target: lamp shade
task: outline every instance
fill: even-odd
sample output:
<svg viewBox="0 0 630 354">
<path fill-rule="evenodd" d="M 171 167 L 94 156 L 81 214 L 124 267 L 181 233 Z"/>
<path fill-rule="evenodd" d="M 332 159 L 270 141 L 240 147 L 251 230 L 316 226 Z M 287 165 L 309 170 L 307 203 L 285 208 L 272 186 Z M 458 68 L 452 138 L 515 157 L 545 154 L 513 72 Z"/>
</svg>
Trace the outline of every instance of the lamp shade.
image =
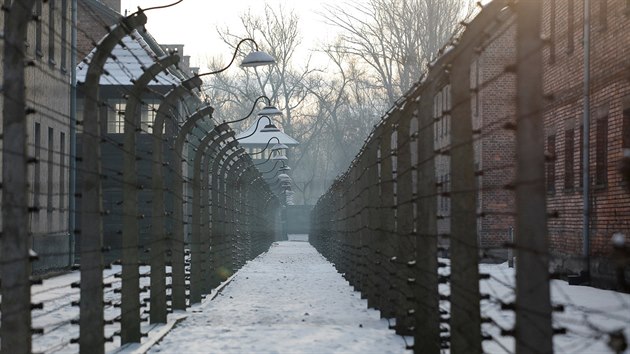
<svg viewBox="0 0 630 354">
<path fill-rule="evenodd" d="M 261 132 L 280 132 L 280 130 L 272 123 L 265 125 L 266 126 L 259 131 Z"/>
<path fill-rule="evenodd" d="M 282 155 L 276 155 L 278 156 L 274 156 L 270 159 L 275 160 L 288 160 L 288 158 L 286 156 Z"/>
<path fill-rule="evenodd" d="M 276 63 L 275 59 L 270 55 L 264 52 L 260 51 L 255 51 L 250 53 L 245 57 L 241 63 L 240 67 L 254 67 L 258 66 L 271 65 Z"/>
<path fill-rule="evenodd" d="M 262 116 L 276 116 L 284 114 L 276 107 L 274 106 L 265 106 L 264 108 L 257 113 L 257 115 Z"/>
<path fill-rule="evenodd" d="M 280 143 L 276 144 L 271 148 L 271 151 L 283 150 L 287 150 L 288 148 L 288 146 L 284 144 Z"/>
</svg>

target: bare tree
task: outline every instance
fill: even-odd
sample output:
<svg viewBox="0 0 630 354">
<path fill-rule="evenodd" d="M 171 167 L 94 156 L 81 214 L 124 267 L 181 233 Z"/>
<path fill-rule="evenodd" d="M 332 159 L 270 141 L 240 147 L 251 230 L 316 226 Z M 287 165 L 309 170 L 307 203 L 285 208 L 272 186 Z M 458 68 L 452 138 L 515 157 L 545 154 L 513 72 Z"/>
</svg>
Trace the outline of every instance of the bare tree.
<svg viewBox="0 0 630 354">
<path fill-rule="evenodd" d="M 294 182 L 302 186 L 311 184 L 314 175 L 307 173 L 311 168 L 301 169 L 299 165 L 312 166 L 310 145 L 313 141 L 312 136 L 319 126 L 313 123 L 318 119 L 309 110 L 314 101 L 312 85 L 317 84 L 318 80 L 313 79 L 316 72 L 311 66 L 309 57 L 302 66 L 294 65 L 296 51 L 301 43 L 299 28 L 299 17 L 293 12 L 282 7 L 274 8 L 267 4 L 262 15 L 246 12 L 241 17 L 241 27 L 235 31 L 233 27 L 218 29 L 219 36 L 235 50 L 234 44 L 246 37 L 256 39 L 260 49 L 272 55 L 277 61 L 277 65 L 253 70 L 241 70 L 236 74 L 225 72 L 208 79 L 204 91 L 208 94 L 211 101 L 217 108 L 216 115 L 219 119 L 229 120 L 242 117 L 249 112 L 255 98 L 264 93 L 285 114 L 281 117 L 274 118 L 286 133 L 301 143 L 288 157 L 294 171 Z M 208 61 L 210 69 L 220 68 L 225 60 L 215 58 Z M 251 121 L 242 123 L 249 126 Z M 301 200 L 302 196 L 298 195 L 296 199 Z"/>
<path fill-rule="evenodd" d="M 322 15 L 328 23 L 342 29 L 342 44 L 337 47 L 339 51 L 359 58 L 371 67 L 386 93 L 390 105 L 416 81 L 420 78 L 426 64 L 437 51 L 451 36 L 458 22 L 470 9 L 468 0 L 371 0 L 366 3 L 361 3 L 350 1 L 341 4 L 325 6 Z"/>
</svg>

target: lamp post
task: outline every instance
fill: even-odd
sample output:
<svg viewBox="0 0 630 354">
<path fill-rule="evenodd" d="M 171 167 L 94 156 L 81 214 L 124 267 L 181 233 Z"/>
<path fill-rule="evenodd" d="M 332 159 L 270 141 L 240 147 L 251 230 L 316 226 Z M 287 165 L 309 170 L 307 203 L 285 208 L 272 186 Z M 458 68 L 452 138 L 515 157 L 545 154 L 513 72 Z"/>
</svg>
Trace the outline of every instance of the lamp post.
<svg viewBox="0 0 630 354">
<path fill-rule="evenodd" d="M 269 54 L 259 50 L 258 45 L 252 38 L 244 38 L 236 45 L 234 53 L 232 58 L 228 65 L 219 70 L 197 75 L 200 77 L 210 75 L 218 74 L 228 69 L 234 62 L 238 53 L 238 51 L 241 45 L 246 42 L 250 42 L 254 45 L 256 50 L 247 54 L 239 66 L 244 67 L 255 67 L 268 65 L 272 65 L 276 63 L 275 59 Z"/>
<path fill-rule="evenodd" d="M 263 95 L 256 98 L 252 107 L 248 114 L 241 118 L 235 120 L 229 121 L 225 121 L 222 123 L 230 124 L 237 123 L 249 118 L 255 109 L 258 102 L 263 98 L 266 102 L 266 106 L 256 114 L 260 116 L 271 116 L 282 115 L 282 113 L 279 109 L 272 105 L 270 100 L 267 96 Z"/>
<path fill-rule="evenodd" d="M 283 152 L 287 150 L 288 148 L 286 145 L 281 143 L 278 137 L 275 136 L 270 138 L 267 142 L 265 146 L 261 151 L 255 152 L 250 152 L 249 155 L 251 156 L 261 154 L 266 151 L 270 144 L 272 140 L 276 140 L 278 142 L 271 148 L 271 152 L 268 156 L 267 161 L 269 157 L 274 156 L 283 155 Z"/>
</svg>

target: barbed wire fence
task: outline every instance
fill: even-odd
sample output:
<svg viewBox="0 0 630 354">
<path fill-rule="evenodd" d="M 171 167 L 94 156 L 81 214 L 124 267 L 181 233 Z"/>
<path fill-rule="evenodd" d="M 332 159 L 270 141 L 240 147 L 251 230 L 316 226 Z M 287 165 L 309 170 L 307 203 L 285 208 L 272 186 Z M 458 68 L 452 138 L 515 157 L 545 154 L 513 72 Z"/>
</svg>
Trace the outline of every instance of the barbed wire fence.
<svg viewBox="0 0 630 354">
<path fill-rule="evenodd" d="M 623 324 L 630 306 L 626 298 L 619 295 L 607 311 L 592 310 L 580 304 L 550 279 L 563 275 L 549 272 L 554 255 L 550 249 L 548 224 L 558 229 L 559 212 L 580 214 L 568 207 L 558 212 L 558 202 L 546 205 L 550 182 L 548 166 L 556 159 L 544 129 L 544 118 L 558 105 L 553 92 L 545 92 L 543 85 L 543 58 L 550 39 L 542 40 L 543 1 L 492 1 L 472 20 L 465 22 L 464 29 L 429 67 L 428 73 L 389 110 L 375 127 L 351 165 L 319 200 L 313 211 L 310 241 L 367 301 L 369 307 L 376 308 L 416 353 L 468 353 L 495 352 L 518 353 L 585 352 L 596 341 L 576 342 L 579 337 L 607 341 L 610 352 L 624 352 L 625 330 L 595 324 L 603 313 Z M 512 251 L 516 259 L 516 269 L 494 268 L 481 262 L 502 263 Z M 481 225 L 494 226 L 493 240 L 481 240 L 478 233 Z M 512 152 L 509 159 L 489 153 L 485 160 L 480 157 L 489 146 L 494 149 Z M 627 75 L 627 69 L 620 65 L 615 73 L 605 72 L 606 77 Z M 479 118 L 483 109 L 494 112 L 494 118 Z M 619 249 L 618 262 L 627 257 L 624 246 Z M 498 202 L 488 205 L 483 199 L 496 196 Z M 629 215 L 617 209 L 619 217 L 628 221 Z M 574 261 L 583 261 L 582 256 L 571 256 Z M 568 233 L 575 226 L 565 225 Z"/>
<path fill-rule="evenodd" d="M 93 38 L 79 27 L 73 27 L 67 1 L 6 1 L 3 6 L 2 167 L 2 241 L 0 245 L 1 293 L 0 352 L 7 353 L 53 352 L 63 350 L 97 353 L 141 340 L 153 326 L 167 321 L 168 313 L 189 308 L 248 261 L 265 251 L 274 239 L 274 211 L 280 205 L 247 154 L 236 144 L 232 130 L 226 124 L 214 125 L 211 107 L 199 98 L 200 79 L 181 76 L 176 68 L 177 54 L 158 52 L 150 64 L 125 43 L 124 37 L 140 43 L 147 18 L 142 11 L 123 17 L 117 25 L 95 24 L 110 29 L 105 38 Z M 79 88 L 84 102 L 78 113 L 77 130 L 82 151 L 72 152 L 69 146 L 71 116 L 65 103 L 71 90 L 67 60 L 61 53 L 70 46 L 68 33 L 73 29 L 94 42 L 95 52 L 78 54 L 86 60 L 80 65 L 87 73 Z M 52 225 L 63 232 L 70 212 L 77 215 L 76 244 L 34 253 L 33 235 L 49 233 Z M 33 262 L 40 260 L 72 260 L 77 248 L 78 271 L 45 280 L 33 273 Z M 126 110 L 99 95 L 99 84 L 107 76 L 116 97 L 122 98 Z M 77 190 L 73 197 L 67 185 L 68 169 L 76 160 Z M 105 118 L 112 113 L 121 117 L 115 134 L 110 134 Z M 123 75 L 113 75 L 102 68 L 106 62 L 113 62 Z M 149 84 L 159 76 L 168 81 L 160 90 Z M 116 46 L 127 49 L 124 59 L 111 54 Z M 55 17 L 56 25 L 42 26 L 43 17 Z M 129 62 L 142 68 L 141 75 L 128 70 Z M 77 198 L 76 209 L 71 209 L 70 197 Z M 209 135 L 212 146 L 200 146 Z M 156 118 L 151 121 L 144 120 L 144 113 Z M 104 222 L 115 227 L 104 231 Z M 28 27 L 44 27 L 42 32 Z M 198 167 L 195 160 L 204 160 Z"/>
</svg>

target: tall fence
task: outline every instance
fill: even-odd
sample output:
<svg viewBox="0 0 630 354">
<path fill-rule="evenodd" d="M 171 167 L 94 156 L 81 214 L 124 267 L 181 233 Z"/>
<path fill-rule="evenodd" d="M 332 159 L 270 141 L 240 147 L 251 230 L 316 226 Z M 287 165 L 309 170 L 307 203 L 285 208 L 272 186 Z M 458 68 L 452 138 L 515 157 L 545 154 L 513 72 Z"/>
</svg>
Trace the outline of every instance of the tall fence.
<svg viewBox="0 0 630 354">
<path fill-rule="evenodd" d="M 2 353 L 48 352 L 62 350 L 96 353 L 131 343 L 139 343 L 153 325 L 168 322 L 169 314 L 201 302 L 203 297 L 247 262 L 266 250 L 274 239 L 274 223 L 279 203 L 248 155 L 240 148 L 228 124 L 216 125 L 212 119 L 213 109 L 200 98 L 201 78 L 184 76 L 176 66 L 180 59 L 176 54 L 159 52 L 149 63 L 134 46 L 147 45 L 139 34 L 148 19 L 142 11 L 124 17 L 112 28 L 104 38 L 91 38 L 97 46 L 79 67 L 84 73 L 78 90 L 83 103 L 78 113 L 78 152 L 68 147 L 73 119 L 63 102 L 71 101 L 69 95 L 56 103 L 45 104 L 45 95 L 71 91 L 66 59 L 53 49 L 67 50 L 70 28 L 49 26 L 49 51 L 44 55 L 25 46 L 30 22 L 37 22 L 34 35 L 41 36 L 39 19 L 32 13 L 42 14 L 42 1 L 12 1 L 4 6 L 3 62 L 2 213 L 0 336 Z M 68 229 L 64 218 L 71 213 L 77 216 L 77 226 L 58 248 L 33 245 L 34 227 Z M 33 276 L 32 265 L 38 259 L 72 259 L 78 259 L 77 271 L 47 280 Z M 68 8 L 51 0 L 49 13 L 60 13 L 65 26 L 69 26 Z M 103 92 L 103 78 L 111 80 L 105 89 L 119 100 L 114 105 Z M 71 173 L 77 175 L 76 193 L 72 193 L 67 181 Z M 116 47 L 128 50 L 126 59 L 113 54 Z M 111 67 L 120 68 L 124 79 L 112 73 Z M 117 115 L 114 123 L 105 121 L 109 113 Z M 35 47 L 41 51 L 41 37 L 35 37 Z M 56 89 L 43 92 L 45 84 Z M 149 85 L 159 81 L 165 83 L 159 87 Z M 76 197 L 76 209 L 68 202 Z M 42 243 L 54 237 L 44 235 Z M 49 63 L 41 59 L 50 54 Z"/>
<path fill-rule="evenodd" d="M 506 352 L 527 353 L 550 353 L 554 351 L 554 335 L 572 332 L 551 321 L 564 307 L 551 302 L 550 279 L 571 274 L 553 272 L 552 265 L 558 254 L 580 264 L 588 263 L 580 252 L 569 247 L 581 243 L 580 220 L 565 224 L 567 237 L 557 239 L 559 219 L 582 213 L 574 199 L 560 203 L 552 192 L 557 184 L 555 162 L 560 154 L 555 149 L 555 133 L 561 126 L 549 127 L 554 115 L 561 114 L 562 105 L 579 103 L 582 87 L 560 88 L 545 83 L 543 70 L 550 59 L 550 47 L 560 46 L 558 37 L 543 39 L 543 6 L 555 7 L 555 1 L 495 1 L 486 5 L 429 67 L 428 73 L 395 104 L 375 127 L 351 165 L 319 200 L 312 214 L 310 241 L 346 278 L 398 333 L 412 339 L 407 344 L 417 353 L 438 353 L 446 349 L 454 353 Z M 516 257 L 515 281 L 485 271 L 484 263 L 499 263 Z M 566 142 L 565 184 L 573 186 L 579 153 L 573 154 Z M 590 322 L 587 313 L 579 322 L 596 336 L 614 336 Z M 597 252 L 612 264 L 612 245 L 601 243 Z M 617 75 L 627 75 L 627 69 L 619 65 Z M 627 209 L 616 209 L 627 221 Z M 627 264 L 618 269 L 622 281 Z M 623 232 L 628 232 L 622 221 L 617 227 Z M 629 196 L 625 193 L 618 196 L 627 203 Z M 498 284 L 506 291 L 499 291 L 491 284 Z M 617 173 L 612 165 L 609 176 Z"/>
</svg>

